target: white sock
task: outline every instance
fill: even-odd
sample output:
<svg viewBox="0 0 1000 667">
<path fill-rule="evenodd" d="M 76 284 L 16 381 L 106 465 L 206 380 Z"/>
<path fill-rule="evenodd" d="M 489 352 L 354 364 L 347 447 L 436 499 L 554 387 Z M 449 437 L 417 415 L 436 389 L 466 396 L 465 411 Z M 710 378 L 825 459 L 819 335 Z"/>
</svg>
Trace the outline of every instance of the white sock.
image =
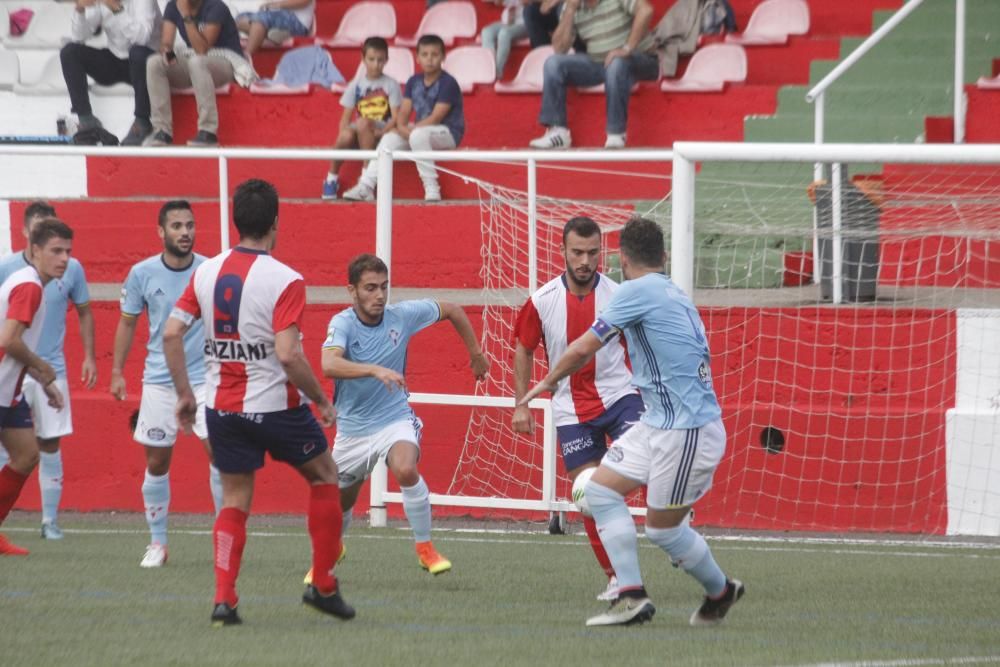
<svg viewBox="0 0 1000 667">
<path fill-rule="evenodd" d="M 410 487 L 400 486 L 403 499 L 404 511 L 407 517 L 416 542 L 425 542 L 431 540 L 431 506 L 429 500 L 429 489 L 421 476 L 415 485 Z"/>
<path fill-rule="evenodd" d="M 329 183 L 337 182 L 339 177 L 337 176 L 339 175 L 332 173 L 334 172 L 328 172 L 326 179 L 326 182 Z"/>
<path fill-rule="evenodd" d="M 726 590 L 726 577 L 715 561 L 710 549 L 702 536 L 685 523 L 675 527 L 666 529 L 646 527 L 646 537 L 666 552 L 674 564 L 684 570 L 702 584 L 709 596 L 715 597 Z"/>
<path fill-rule="evenodd" d="M 170 497 L 169 473 L 159 476 L 154 476 L 147 469 L 142 487 L 146 518 L 151 534 L 151 542 L 167 545 L 167 525 Z"/>
<path fill-rule="evenodd" d="M 223 505 L 223 489 L 219 470 L 211 463 L 209 467 L 210 473 L 210 485 L 216 517 L 218 515 Z"/>
<path fill-rule="evenodd" d="M 637 534 L 634 521 L 631 516 L 623 496 L 614 490 L 590 480 L 585 487 L 586 498 L 600 535 L 600 538 L 617 577 L 620 589 L 637 589 L 643 586 L 638 556 Z"/>
<path fill-rule="evenodd" d="M 61 452 L 58 449 L 55 453 L 40 452 L 39 475 L 39 482 L 42 504 L 42 523 L 52 523 L 56 521 L 63 487 L 63 466 Z"/>
</svg>

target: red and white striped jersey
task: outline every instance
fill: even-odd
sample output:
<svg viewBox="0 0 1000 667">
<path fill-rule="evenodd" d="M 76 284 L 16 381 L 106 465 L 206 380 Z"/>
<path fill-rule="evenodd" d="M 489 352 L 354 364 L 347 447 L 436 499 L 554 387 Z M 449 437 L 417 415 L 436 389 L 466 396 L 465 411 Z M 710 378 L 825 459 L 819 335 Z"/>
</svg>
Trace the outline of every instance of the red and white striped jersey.
<svg viewBox="0 0 1000 667">
<path fill-rule="evenodd" d="M 0 323 L 12 318 L 27 327 L 22 335 L 23 342 L 33 352 L 37 350 L 45 314 L 42 283 L 34 266 L 29 265 L 13 273 L 0 286 Z M 7 407 L 14 406 L 21 394 L 21 388 L 26 369 L 25 365 L 6 354 L 6 350 L 0 348 L 0 406 Z"/>
<path fill-rule="evenodd" d="M 536 291 L 526 302 L 519 312 L 514 333 L 515 343 L 520 342 L 527 350 L 534 350 L 542 341 L 550 364 L 561 357 L 571 342 L 586 332 L 617 289 L 618 284 L 598 272 L 592 291 L 583 298 L 569 292 L 564 274 L 550 281 Z M 637 392 L 631 383 L 632 379 L 624 339 L 600 348 L 595 357 L 576 373 L 561 381 L 553 395 L 553 414 L 556 426 L 585 422 L 595 418 L 625 395 Z"/>
<path fill-rule="evenodd" d="M 301 393 L 289 380 L 275 354 L 275 333 L 297 324 L 301 332 L 305 303 L 305 284 L 301 275 L 263 251 L 256 251 L 238 246 L 200 264 L 170 315 L 190 325 L 197 318 L 204 319 L 206 372 L 206 406 L 216 410 L 246 413 L 270 413 L 297 407 L 305 401 Z"/>
</svg>

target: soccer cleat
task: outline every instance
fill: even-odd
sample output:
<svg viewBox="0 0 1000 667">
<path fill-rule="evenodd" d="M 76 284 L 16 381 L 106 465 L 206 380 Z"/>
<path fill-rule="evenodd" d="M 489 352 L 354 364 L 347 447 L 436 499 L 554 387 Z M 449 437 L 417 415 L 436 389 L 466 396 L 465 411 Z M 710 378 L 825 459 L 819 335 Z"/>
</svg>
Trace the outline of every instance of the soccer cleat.
<svg viewBox="0 0 1000 667">
<path fill-rule="evenodd" d="M 344 620 L 349 620 L 355 617 L 355 609 L 344 601 L 339 592 L 339 586 L 334 592 L 329 595 L 322 595 L 315 586 L 308 585 L 303 593 L 302 600 L 304 604 L 313 608 L 320 612 L 334 616 Z"/>
<path fill-rule="evenodd" d="M 29 551 L 10 542 L 5 535 L 0 534 L 0 555 L 15 556 L 20 556 L 29 555 Z"/>
<path fill-rule="evenodd" d="M 353 187 L 345 192 L 342 197 L 346 200 L 359 201 L 375 201 L 375 195 L 373 189 L 363 183 L 359 182 Z"/>
<path fill-rule="evenodd" d="M 219 145 L 217 134 L 202 130 L 198 130 L 194 138 L 190 139 L 186 144 L 190 147 L 215 147 Z"/>
<path fill-rule="evenodd" d="M 240 625 L 242 621 L 238 614 L 236 606 L 230 607 L 229 603 L 221 602 L 216 604 L 211 615 L 211 626 L 218 628 L 233 625 Z"/>
<path fill-rule="evenodd" d="M 650 599 L 646 597 L 637 598 L 621 596 L 614 601 L 606 612 L 590 618 L 586 622 L 586 626 L 603 626 L 640 624 L 652 619 L 655 613 L 655 608 Z"/>
<path fill-rule="evenodd" d="M 168 555 L 166 546 L 154 542 L 147 546 L 146 552 L 140 563 L 140 567 L 145 568 L 155 568 L 162 567 L 167 561 Z"/>
<path fill-rule="evenodd" d="M 624 133 L 618 134 L 613 134 L 609 133 L 606 138 L 606 142 L 604 146 L 605 149 L 623 149 L 626 145 L 626 136 Z"/>
<path fill-rule="evenodd" d="M 438 553 L 431 542 L 420 542 L 416 544 L 416 549 L 419 565 L 432 574 L 437 575 L 444 573 L 450 570 L 452 566 L 451 562 Z"/>
<path fill-rule="evenodd" d="M 63 532 L 55 522 L 42 523 L 41 527 L 41 536 L 43 539 L 54 540 L 61 540 L 64 536 Z"/>
<path fill-rule="evenodd" d="M 706 596 L 702 604 L 692 615 L 690 619 L 690 626 L 705 626 L 716 625 L 721 622 L 731 607 L 745 594 L 745 586 L 738 580 L 731 580 L 727 579 L 726 588 L 722 596 L 716 599 Z"/>
<path fill-rule="evenodd" d="M 566 127 L 553 126 L 548 128 L 541 137 L 534 139 L 529 142 L 530 147 L 538 149 L 566 149 L 570 148 L 572 144 L 570 131 Z"/>
<path fill-rule="evenodd" d="M 312 584 L 313 578 L 313 570 L 311 567 L 306 574 L 303 580 L 304 584 L 308 585 Z M 339 565 L 346 557 L 346 545 L 342 544 L 341 550 L 336 562 Z"/>
<path fill-rule="evenodd" d="M 322 199 L 327 200 L 333 200 L 337 198 L 339 187 L 339 180 L 330 181 L 326 179 L 323 184 L 322 195 Z"/>
<path fill-rule="evenodd" d="M 609 580 L 606 589 L 595 597 L 600 601 L 614 601 L 618 596 L 618 581 L 616 576 L 612 576 Z"/>
</svg>

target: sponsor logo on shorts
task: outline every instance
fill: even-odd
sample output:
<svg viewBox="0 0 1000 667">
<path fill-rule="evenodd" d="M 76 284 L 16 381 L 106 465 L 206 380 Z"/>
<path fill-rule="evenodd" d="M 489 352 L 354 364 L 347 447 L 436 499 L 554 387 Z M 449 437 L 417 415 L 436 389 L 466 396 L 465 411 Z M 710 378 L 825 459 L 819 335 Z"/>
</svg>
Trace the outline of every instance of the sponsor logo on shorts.
<svg viewBox="0 0 1000 667">
<path fill-rule="evenodd" d="M 166 433 L 163 429 L 154 427 L 147 430 L 146 432 L 147 438 L 153 441 L 163 441 L 166 437 Z"/>
<path fill-rule="evenodd" d="M 303 454 L 308 454 L 312 452 L 312 451 L 316 449 L 316 444 L 313 442 L 309 442 L 303 445 L 302 450 Z"/>
<path fill-rule="evenodd" d="M 606 457 L 608 461 L 613 463 L 617 463 L 622 461 L 624 457 L 624 450 L 620 446 L 614 445 L 607 451 Z"/>
<path fill-rule="evenodd" d="M 593 440 L 588 436 L 583 436 L 560 444 L 564 456 L 587 450 L 594 445 Z"/>
<path fill-rule="evenodd" d="M 357 476 L 349 472 L 340 472 L 338 475 L 338 479 L 340 483 L 347 484 L 352 484 L 357 480 Z"/>
</svg>

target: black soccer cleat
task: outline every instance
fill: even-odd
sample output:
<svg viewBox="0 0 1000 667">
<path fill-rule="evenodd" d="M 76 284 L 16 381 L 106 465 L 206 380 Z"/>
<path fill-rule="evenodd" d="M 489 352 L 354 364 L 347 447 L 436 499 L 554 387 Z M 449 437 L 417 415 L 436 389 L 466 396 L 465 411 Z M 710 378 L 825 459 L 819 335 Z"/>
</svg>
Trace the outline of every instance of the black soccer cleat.
<svg viewBox="0 0 1000 667">
<path fill-rule="evenodd" d="M 690 626 L 706 626 L 719 624 L 727 614 L 729 610 L 745 593 L 745 587 L 739 580 L 727 579 L 725 592 L 719 599 L 712 599 L 706 596 L 703 603 L 692 615 L 690 619 Z"/>
<path fill-rule="evenodd" d="M 219 628 L 224 626 L 239 625 L 242 621 L 237 612 L 236 607 L 230 607 L 228 603 L 222 602 L 217 604 L 213 610 L 211 617 L 211 623 L 213 627 Z"/>
<path fill-rule="evenodd" d="M 346 603 L 340 595 L 339 588 L 329 595 L 325 596 L 320 593 L 316 587 L 310 584 L 306 586 L 302 599 L 303 603 L 323 613 L 337 617 L 343 620 L 349 620 L 355 617 L 355 609 Z"/>
</svg>

